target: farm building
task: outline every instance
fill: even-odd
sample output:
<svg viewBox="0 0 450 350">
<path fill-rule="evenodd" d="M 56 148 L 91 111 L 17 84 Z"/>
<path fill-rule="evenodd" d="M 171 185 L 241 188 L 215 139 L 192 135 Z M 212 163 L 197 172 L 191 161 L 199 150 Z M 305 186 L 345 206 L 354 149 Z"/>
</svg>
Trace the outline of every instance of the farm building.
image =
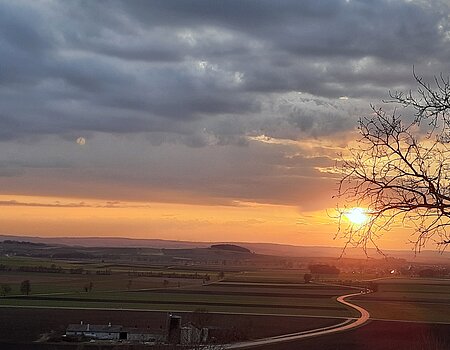
<svg viewBox="0 0 450 350">
<path fill-rule="evenodd" d="M 127 334 L 122 331 L 123 327 L 119 325 L 113 325 L 110 323 L 107 325 L 95 325 L 85 324 L 84 325 L 82 321 L 80 324 L 70 324 L 66 330 L 66 336 L 81 336 L 98 339 L 105 340 L 118 340 L 127 338 Z"/>
<path fill-rule="evenodd" d="M 135 342 L 140 342 L 161 343 L 165 341 L 166 337 L 165 331 L 161 330 L 152 330 L 148 328 L 140 328 L 124 327 L 120 325 L 113 325 L 110 323 L 107 325 L 96 325 L 84 324 L 82 322 L 79 324 L 70 324 L 66 330 L 66 336 L 72 336 L 79 337 L 81 336 L 101 340 L 123 340 Z"/>
<path fill-rule="evenodd" d="M 181 326 L 180 342 L 182 345 L 193 344 L 199 344 L 206 343 L 206 342 L 208 338 L 208 328 L 204 327 L 202 328 L 198 327 L 192 323 L 188 323 L 188 324 L 182 327 Z"/>
<path fill-rule="evenodd" d="M 158 343 L 164 343 L 166 339 L 166 332 L 163 330 L 153 330 L 146 328 L 124 328 L 123 330 L 127 335 L 127 340 L 133 342 Z"/>
<path fill-rule="evenodd" d="M 122 341 L 146 343 L 158 343 L 181 344 L 185 345 L 190 344 L 197 344 L 206 343 L 208 339 L 208 328 L 204 327 L 198 327 L 192 323 L 188 323 L 183 326 L 181 324 L 181 317 L 176 315 L 168 314 L 165 329 L 158 329 L 131 327 L 125 327 L 121 325 L 113 325 L 110 323 L 107 325 L 92 325 L 88 323 L 71 324 L 66 328 L 66 337 L 83 337 L 101 340 Z"/>
</svg>

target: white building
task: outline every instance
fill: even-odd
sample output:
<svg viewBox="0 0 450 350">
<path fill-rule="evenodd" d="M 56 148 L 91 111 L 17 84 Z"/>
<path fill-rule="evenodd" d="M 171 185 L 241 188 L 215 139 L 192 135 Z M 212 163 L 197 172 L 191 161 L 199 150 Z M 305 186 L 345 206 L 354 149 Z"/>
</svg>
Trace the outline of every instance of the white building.
<svg viewBox="0 0 450 350">
<path fill-rule="evenodd" d="M 107 325 L 98 325 L 84 324 L 82 322 L 79 324 L 70 324 L 66 330 L 66 336 L 81 337 L 81 336 L 100 340 L 114 340 L 116 341 L 121 340 L 133 342 L 143 342 L 155 344 L 165 342 L 166 338 L 166 332 L 163 330 L 152 330 L 148 328 L 134 328 L 128 327 L 126 328 L 120 325 L 113 325 L 110 323 Z"/>
<path fill-rule="evenodd" d="M 110 323 L 107 325 L 97 325 L 85 324 L 84 325 L 82 321 L 80 324 L 70 324 L 66 330 L 66 336 L 83 336 L 96 339 L 107 340 L 114 340 L 127 339 L 127 334 L 122 331 L 123 327 L 119 325 L 113 325 Z"/>
</svg>

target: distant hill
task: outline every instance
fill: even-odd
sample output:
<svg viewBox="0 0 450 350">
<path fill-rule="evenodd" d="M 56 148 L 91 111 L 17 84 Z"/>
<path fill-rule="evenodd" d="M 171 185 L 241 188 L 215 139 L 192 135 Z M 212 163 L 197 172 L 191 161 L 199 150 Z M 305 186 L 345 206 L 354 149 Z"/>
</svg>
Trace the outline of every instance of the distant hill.
<svg viewBox="0 0 450 350">
<path fill-rule="evenodd" d="M 252 252 L 248 249 L 238 245 L 232 244 L 213 244 L 215 245 L 211 245 L 211 249 L 215 249 L 222 250 L 238 252 L 246 253 L 250 253 Z"/>
<path fill-rule="evenodd" d="M 8 240 L 4 240 L 0 242 L 0 243 L 4 244 L 13 245 L 23 245 L 40 246 L 44 246 L 47 244 L 43 243 L 35 243 L 26 241 Z"/>
<path fill-rule="evenodd" d="M 302 257 L 316 257 L 339 258 L 342 252 L 342 247 L 308 246 L 300 246 L 283 244 L 265 243 L 233 242 L 196 242 L 154 239 L 139 239 L 111 237 L 43 237 L 0 235 L 0 241 L 9 240 L 14 240 L 57 245 L 64 245 L 88 247 L 156 248 L 160 249 L 164 248 L 177 249 L 208 248 L 213 244 L 223 244 L 236 245 L 247 249 L 258 254 L 281 256 Z M 425 250 L 415 255 L 412 250 L 382 250 L 386 255 L 391 257 L 400 258 L 419 263 L 444 263 L 449 264 L 450 258 L 450 252 L 440 252 L 433 250 Z M 364 259 L 366 256 L 361 248 L 348 248 L 345 252 L 345 258 L 355 258 Z M 375 249 L 368 249 L 368 255 L 373 258 L 380 258 Z"/>
</svg>

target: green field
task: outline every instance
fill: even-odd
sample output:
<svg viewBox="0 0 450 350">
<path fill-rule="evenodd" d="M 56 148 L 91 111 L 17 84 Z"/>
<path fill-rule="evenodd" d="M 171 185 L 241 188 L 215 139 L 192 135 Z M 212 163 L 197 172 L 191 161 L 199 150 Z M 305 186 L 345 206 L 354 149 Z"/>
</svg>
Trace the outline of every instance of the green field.
<svg viewBox="0 0 450 350">
<path fill-rule="evenodd" d="M 6 283 L 12 287 L 12 294 L 20 294 L 20 283 L 24 280 L 30 280 L 31 284 L 31 295 L 40 294 L 65 293 L 74 293 L 83 292 L 85 287 L 92 282 L 93 286 L 93 291 L 116 291 L 132 289 L 144 289 L 168 287 L 174 286 L 201 285 L 203 280 L 194 279 L 174 278 L 140 277 L 131 277 L 124 273 L 116 273 L 109 275 L 96 275 L 94 274 L 88 275 L 45 273 L 15 272 L 0 272 L 0 283 Z M 165 284 L 164 280 L 168 281 Z"/>
<path fill-rule="evenodd" d="M 293 284 L 303 283 L 303 275 L 310 270 L 283 270 L 265 269 L 258 271 L 246 271 L 239 273 L 233 274 L 225 278 L 224 281 L 233 282 L 245 282 L 249 283 L 253 282 L 258 283 L 295 283 Z"/>
<path fill-rule="evenodd" d="M 368 310 L 373 318 L 415 321 L 440 322 L 450 322 L 450 280 L 438 279 L 387 279 L 377 281 L 379 291 L 353 299 L 355 303 L 362 306 Z"/>
<path fill-rule="evenodd" d="M 343 290 L 305 288 L 292 290 L 288 289 L 282 293 L 276 288 L 264 288 L 263 292 L 250 288 L 241 287 L 239 292 L 231 291 L 227 287 L 220 289 L 220 286 L 213 285 L 209 286 L 195 286 L 170 289 L 157 289 L 146 291 L 128 291 L 120 290 L 49 294 L 32 294 L 28 296 L 11 296 L 0 299 L 0 305 L 13 305 L 24 306 L 28 305 L 68 307 L 111 308 L 161 310 L 181 310 L 192 311 L 200 308 L 218 312 L 233 312 L 304 315 L 319 315 L 349 317 L 356 316 L 335 300 L 336 295 L 340 294 Z"/>
</svg>

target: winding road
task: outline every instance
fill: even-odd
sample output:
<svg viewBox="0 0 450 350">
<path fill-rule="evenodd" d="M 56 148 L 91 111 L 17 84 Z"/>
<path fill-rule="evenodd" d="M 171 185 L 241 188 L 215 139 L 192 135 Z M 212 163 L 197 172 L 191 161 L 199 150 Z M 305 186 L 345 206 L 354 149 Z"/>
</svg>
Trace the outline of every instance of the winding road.
<svg viewBox="0 0 450 350">
<path fill-rule="evenodd" d="M 340 296 L 337 299 L 338 302 L 356 310 L 360 313 L 360 317 L 355 319 L 348 319 L 338 324 L 331 326 L 295 333 L 254 340 L 225 345 L 223 349 L 246 349 L 266 345 L 270 345 L 290 341 L 303 339 L 345 331 L 358 327 L 366 323 L 369 319 L 370 315 L 367 310 L 344 299 L 361 295 L 361 292 Z"/>
</svg>

